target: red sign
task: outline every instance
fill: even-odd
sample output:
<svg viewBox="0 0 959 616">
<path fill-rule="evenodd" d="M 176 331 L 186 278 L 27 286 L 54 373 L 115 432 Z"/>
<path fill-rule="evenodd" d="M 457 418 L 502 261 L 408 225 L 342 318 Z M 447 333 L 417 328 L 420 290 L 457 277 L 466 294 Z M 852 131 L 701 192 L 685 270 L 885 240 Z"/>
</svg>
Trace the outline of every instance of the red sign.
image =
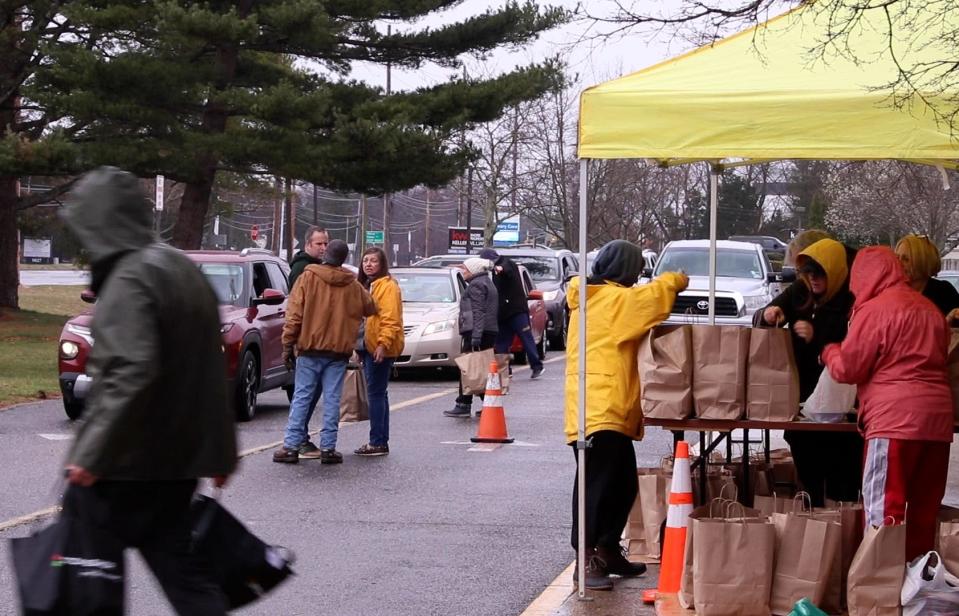
<svg viewBox="0 0 959 616">
<path fill-rule="evenodd" d="M 258 239 L 258 226 L 254 224 L 251 228 L 250 233 L 251 240 L 255 240 L 254 241 Z"/>
</svg>

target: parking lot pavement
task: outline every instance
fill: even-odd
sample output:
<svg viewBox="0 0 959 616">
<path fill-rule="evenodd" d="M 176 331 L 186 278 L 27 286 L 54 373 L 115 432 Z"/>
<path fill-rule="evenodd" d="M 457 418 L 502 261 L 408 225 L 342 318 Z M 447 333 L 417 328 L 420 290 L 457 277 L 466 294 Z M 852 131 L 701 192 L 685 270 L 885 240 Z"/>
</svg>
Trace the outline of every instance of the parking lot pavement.
<svg viewBox="0 0 959 616">
<path fill-rule="evenodd" d="M 24 286 L 58 285 L 84 285 L 89 283 L 90 277 L 89 272 L 85 271 L 67 270 L 21 270 L 19 273 L 20 284 Z"/>
</svg>

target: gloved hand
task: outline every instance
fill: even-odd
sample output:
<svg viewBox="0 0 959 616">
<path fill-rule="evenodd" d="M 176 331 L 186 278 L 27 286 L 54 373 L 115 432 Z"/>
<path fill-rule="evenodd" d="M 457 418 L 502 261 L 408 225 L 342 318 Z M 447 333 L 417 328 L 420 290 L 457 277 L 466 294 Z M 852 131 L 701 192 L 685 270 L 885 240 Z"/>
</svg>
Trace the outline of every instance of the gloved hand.
<svg viewBox="0 0 959 616">
<path fill-rule="evenodd" d="M 295 359 L 294 350 L 292 346 L 288 347 L 284 347 L 283 352 L 282 358 L 284 363 L 288 370 L 293 371 L 295 368 Z"/>
</svg>

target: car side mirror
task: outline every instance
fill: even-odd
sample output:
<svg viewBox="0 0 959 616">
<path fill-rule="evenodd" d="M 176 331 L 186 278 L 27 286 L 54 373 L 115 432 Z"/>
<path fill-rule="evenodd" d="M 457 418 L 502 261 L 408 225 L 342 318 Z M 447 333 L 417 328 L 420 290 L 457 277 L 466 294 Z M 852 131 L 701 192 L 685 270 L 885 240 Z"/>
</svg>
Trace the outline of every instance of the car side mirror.
<svg viewBox="0 0 959 616">
<path fill-rule="evenodd" d="M 579 276 L 579 272 L 570 272 L 572 273 L 567 273 L 567 274 L 563 280 L 563 285 L 568 285 L 570 281 L 578 276 Z"/>
<path fill-rule="evenodd" d="M 783 267 L 782 272 L 770 272 L 767 277 L 768 282 L 791 283 L 796 280 L 796 270 L 792 267 Z"/>
<path fill-rule="evenodd" d="M 84 289 L 80 294 L 80 299 L 84 302 L 90 304 L 94 304 L 97 298 L 96 294 L 90 289 Z"/>
<path fill-rule="evenodd" d="M 643 268 L 642 272 L 641 277 L 648 278 L 652 278 L 653 273 L 653 269 L 648 267 L 647 268 Z"/>
<path fill-rule="evenodd" d="M 261 297 L 251 299 L 251 306 L 268 305 L 279 305 L 286 299 L 286 295 L 279 291 L 274 289 L 265 289 Z"/>
<path fill-rule="evenodd" d="M 529 292 L 528 297 L 527 295 L 528 300 L 543 300 L 543 291 L 536 289 Z"/>
</svg>

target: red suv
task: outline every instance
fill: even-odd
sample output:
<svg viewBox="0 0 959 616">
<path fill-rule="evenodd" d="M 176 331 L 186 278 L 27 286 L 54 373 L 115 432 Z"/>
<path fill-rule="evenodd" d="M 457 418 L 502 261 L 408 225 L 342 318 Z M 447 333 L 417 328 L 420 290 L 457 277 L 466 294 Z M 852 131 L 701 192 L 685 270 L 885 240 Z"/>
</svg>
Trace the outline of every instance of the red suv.
<svg viewBox="0 0 959 616">
<path fill-rule="evenodd" d="M 283 365 L 281 336 L 286 312 L 289 266 L 285 261 L 262 249 L 247 249 L 239 252 L 225 251 L 186 251 L 187 255 L 203 272 L 218 298 L 224 349 L 227 362 L 227 378 L 238 420 L 247 421 L 254 416 L 258 392 L 293 385 L 293 374 Z M 95 343 L 91 331 L 92 309 L 68 320 L 61 333 L 59 344 L 59 379 L 66 415 L 73 420 L 79 417 L 83 409 L 83 400 L 90 384 L 85 369 L 91 346 Z M 85 301 L 94 301 L 93 296 L 84 291 Z"/>
</svg>

